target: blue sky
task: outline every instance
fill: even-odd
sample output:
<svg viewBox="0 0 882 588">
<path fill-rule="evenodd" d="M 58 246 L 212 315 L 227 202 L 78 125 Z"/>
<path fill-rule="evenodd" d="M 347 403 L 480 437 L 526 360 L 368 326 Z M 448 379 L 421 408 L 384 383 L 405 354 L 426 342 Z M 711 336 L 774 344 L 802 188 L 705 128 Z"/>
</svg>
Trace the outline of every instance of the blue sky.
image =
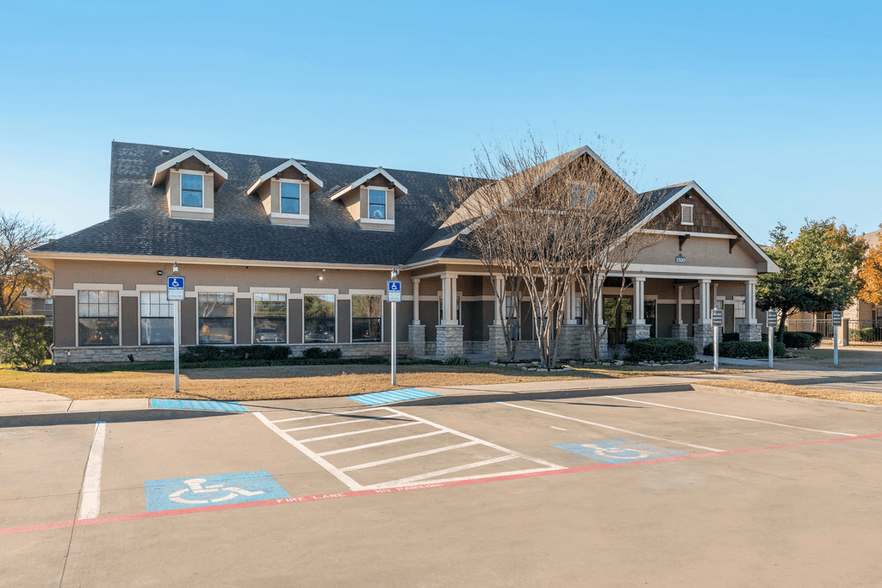
<svg viewBox="0 0 882 588">
<path fill-rule="evenodd" d="M 765 242 L 777 221 L 797 230 L 804 220 L 832 217 L 862 233 L 877 229 L 882 218 L 882 7 L 879 3 L 747 2 L 446 2 L 442 3 L 162 2 L 5 2 L 0 9 L 0 140 L 0 209 L 40 217 L 67 234 L 107 219 L 111 140 L 446 173 L 464 173 L 481 142 L 518 139 L 531 130 L 553 147 L 595 146 L 597 133 L 619 144 L 643 171 L 637 187 L 644 190 L 695 179 L 756 241 Z"/>
</svg>

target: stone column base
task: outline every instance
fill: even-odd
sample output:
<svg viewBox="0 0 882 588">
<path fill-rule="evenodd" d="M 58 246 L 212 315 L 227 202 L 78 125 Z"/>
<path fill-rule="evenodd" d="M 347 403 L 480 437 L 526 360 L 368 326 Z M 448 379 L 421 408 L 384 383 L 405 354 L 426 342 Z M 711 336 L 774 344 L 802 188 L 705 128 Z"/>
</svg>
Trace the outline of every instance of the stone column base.
<svg viewBox="0 0 882 588">
<path fill-rule="evenodd" d="M 743 323 L 739 325 L 739 341 L 762 341 L 762 325 L 755 323 Z"/>
<path fill-rule="evenodd" d="M 651 325 L 645 324 L 626 324 L 627 336 L 627 340 L 632 341 L 650 338 Z"/>
<path fill-rule="evenodd" d="M 582 337 L 582 333 L 585 328 L 583 325 L 562 324 L 558 338 L 558 359 L 579 359 L 582 355 L 581 345 Z"/>
<path fill-rule="evenodd" d="M 438 325 L 436 328 L 437 335 L 436 340 L 436 358 L 445 360 L 451 357 L 463 355 L 463 325 Z"/>
<path fill-rule="evenodd" d="M 489 327 L 489 339 L 487 347 L 487 352 L 492 359 L 507 359 L 508 352 L 505 341 L 504 326 L 502 325 L 491 324 Z"/>
<path fill-rule="evenodd" d="M 410 356 L 424 356 L 426 353 L 426 349 L 425 332 L 426 326 L 421 324 L 419 325 L 412 325 L 408 325 L 408 341 L 407 354 Z"/>
<path fill-rule="evenodd" d="M 675 324 L 677 323 L 671 325 L 671 338 L 676 339 L 684 340 L 688 339 L 688 325 L 684 324 Z"/>
<path fill-rule="evenodd" d="M 585 326 L 582 332 L 580 348 L 581 359 L 594 359 L 594 350 L 593 346 L 594 328 L 590 326 Z M 599 356 L 598 359 L 610 359 L 610 354 L 608 344 L 608 330 L 604 327 L 600 328 Z"/>
<path fill-rule="evenodd" d="M 704 346 L 713 342 L 713 325 L 709 324 L 693 324 L 694 342 L 698 349 L 698 353 L 702 355 Z"/>
</svg>

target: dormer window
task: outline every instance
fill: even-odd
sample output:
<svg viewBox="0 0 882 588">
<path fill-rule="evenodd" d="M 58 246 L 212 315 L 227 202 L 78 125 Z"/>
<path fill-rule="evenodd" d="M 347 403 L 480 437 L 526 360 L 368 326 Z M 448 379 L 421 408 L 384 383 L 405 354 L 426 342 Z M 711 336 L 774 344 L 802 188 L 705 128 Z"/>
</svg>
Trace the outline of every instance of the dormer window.
<svg viewBox="0 0 882 588">
<path fill-rule="evenodd" d="M 156 187 L 164 183 L 170 217 L 197 220 L 212 220 L 214 216 L 214 195 L 227 179 L 227 173 L 196 150 L 190 149 L 155 168 L 152 185 Z"/>
<path fill-rule="evenodd" d="M 260 176 L 245 193 L 249 195 L 258 198 L 263 205 L 270 223 L 299 226 L 309 226 L 309 209 L 310 195 L 322 187 L 323 183 L 302 164 L 291 159 Z"/>
<path fill-rule="evenodd" d="M 202 208 L 203 204 L 203 176 L 193 174 L 181 173 L 181 202 L 182 206 Z"/>
<path fill-rule="evenodd" d="M 302 193 L 301 189 L 303 185 L 299 182 L 287 181 L 280 181 L 281 213 L 288 214 L 294 214 L 299 215 L 301 210 L 300 202 Z"/>
<path fill-rule="evenodd" d="M 330 197 L 330 201 L 340 201 L 360 227 L 367 230 L 394 231 L 395 220 L 395 200 L 407 194 L 407 189 L 402 185 L 383 168 L 376 169 L 339 190 Z"/>
<path fill-rule="evenodd" d="M 368 191 L 368 199 L 369 219 L 386 219 L 386 206 L 387 190 L 371 188 Z"/>
</svg>

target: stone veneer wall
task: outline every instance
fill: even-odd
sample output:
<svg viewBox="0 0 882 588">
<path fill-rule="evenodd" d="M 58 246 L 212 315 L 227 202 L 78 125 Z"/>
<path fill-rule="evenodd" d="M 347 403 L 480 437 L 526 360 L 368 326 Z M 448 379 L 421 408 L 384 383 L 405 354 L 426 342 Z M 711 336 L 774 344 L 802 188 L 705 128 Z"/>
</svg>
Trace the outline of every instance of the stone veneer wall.
<svg viewBox="0 0 882 588">
<path fill-rule="evenodd" d="M 741 323 L 739 326 L 739 341 L 762 341 L 762 326 L 758 323 Z"/>
<path fill-rule="evenodd" d="M 440 325 L 436 327 L 436 357 L 439 359 L 447 359 L 454 356 L 462 356 L 464 352 L 463 339 L 463 325 Z"/>
<path fill-rule="evenodd" d="M 713 342 L 713 326 L 710 324 L 693 324 L 693 330 L 694 336 L 693 341 L 697 348 L 699 354 L 703 354 L 703 348 L 708 344 Z"/>
<path fill-rule="evenodd" d="M 422 356 L 426 355 L 426 342 L 425 338 L 426 326 L 421 324 L 422 325 L 408 325 L 408 350 L 407 352 L 409 356 Z"/>
</svg>

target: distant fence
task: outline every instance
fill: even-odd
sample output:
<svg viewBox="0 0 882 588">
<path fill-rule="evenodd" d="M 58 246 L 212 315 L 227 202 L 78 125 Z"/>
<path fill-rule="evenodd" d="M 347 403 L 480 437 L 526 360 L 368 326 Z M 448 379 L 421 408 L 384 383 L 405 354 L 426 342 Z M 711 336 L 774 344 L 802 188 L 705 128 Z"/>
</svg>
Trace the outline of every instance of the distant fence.
<svg viewBox="0 0 882 588">
<path fill-rule="evenodd" d="M 843 328 L 840 332 L 840 343 L 844 345 L 882 345 L 882 320 L 857 320 L 843 319 Z M 833 328 L 831 319 L 800 319 L 787 321 L 787 330 L 794 332 L 798 331 L 807 332 L 820 332 L 825 339 L 829 339 L 828 343 L 832 343 Z M 847 339 L 843 339 L 844 331 L 847 327 Z"/>
</svg>

